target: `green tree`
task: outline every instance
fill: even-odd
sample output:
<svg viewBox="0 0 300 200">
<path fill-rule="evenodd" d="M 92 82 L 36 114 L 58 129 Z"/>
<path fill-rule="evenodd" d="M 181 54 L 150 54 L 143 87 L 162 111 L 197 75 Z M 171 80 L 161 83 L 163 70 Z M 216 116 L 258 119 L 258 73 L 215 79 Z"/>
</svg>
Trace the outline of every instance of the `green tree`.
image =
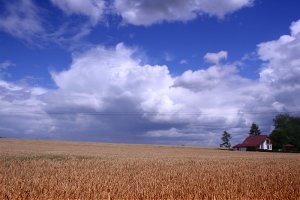
<svg viewBox="0 0 300 200">
<path fill-rule="evenodd" d="M 271 134 L 270 137 L 272 141 L 273 147 L 274 149 L 278 149 L 283 147 L 283 145 L 287 144 L 291 144 L 295 146 L 299 151 L 300 149 L 300 117 L 291 116 L 288 114 L 279 114 L 273 119 L 274 123 L 274 129 Z"/>
<path fill-rule="evenodd" d="M 230 138 L 231 140 L 231 135 L 226 131 L 224 131 L 222 135 L 221 139 L 223 143 L 219 145 L 221 146 L 219 147 L 224 147 L 228 148 L 231 147 Z"/>
<path fill-rule="evenodd" d="M 260 135 L 261 133 L 261 132 L 257 124 L 254 123 L 253 122 L 249 131 L 249 135 Z"/>
</svg>

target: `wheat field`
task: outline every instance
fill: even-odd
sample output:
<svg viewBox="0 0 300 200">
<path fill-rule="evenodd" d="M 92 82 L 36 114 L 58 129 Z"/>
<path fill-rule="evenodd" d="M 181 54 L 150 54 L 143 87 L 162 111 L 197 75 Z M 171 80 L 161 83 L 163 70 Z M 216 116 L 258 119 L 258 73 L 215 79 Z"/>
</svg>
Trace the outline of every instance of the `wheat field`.
<svg viewBox="0 0 300 200">
<path fill-rule="evenodd" d="M 300 154 L 251 152 L 236 152 L 205 148 L 147 145 L 135 145 L 52 141 L 13 139 L 0 139 L 0 199 L 91 199 L 279 199 L 300 199 Z"/>
</svg>

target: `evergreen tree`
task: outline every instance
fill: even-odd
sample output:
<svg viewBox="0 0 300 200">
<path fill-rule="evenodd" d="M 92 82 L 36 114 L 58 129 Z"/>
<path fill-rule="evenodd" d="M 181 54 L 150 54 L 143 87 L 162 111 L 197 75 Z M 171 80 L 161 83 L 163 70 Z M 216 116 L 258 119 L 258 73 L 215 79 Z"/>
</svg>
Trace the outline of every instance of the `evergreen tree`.
<svg viewBox="0 0 300 200">
<path fill-rule="evenodd" d="M 261 132 L 257 124 L 254 123 L 253 122 L 249 131 L 249 135 L 255 135 L 253 136 L 257 135 L 260 135 L 261 133 Z"/>
<path fill-rule="evenodd" d="M 224 131 L 222 135 L 221 139 L 223 142 L 224 143 L 220 144 L 220 147 L 224 147 L 228 148 L 231 147 L 230 141 L 231 137 L 231 135 L 226 131 Z"/>
</svg>

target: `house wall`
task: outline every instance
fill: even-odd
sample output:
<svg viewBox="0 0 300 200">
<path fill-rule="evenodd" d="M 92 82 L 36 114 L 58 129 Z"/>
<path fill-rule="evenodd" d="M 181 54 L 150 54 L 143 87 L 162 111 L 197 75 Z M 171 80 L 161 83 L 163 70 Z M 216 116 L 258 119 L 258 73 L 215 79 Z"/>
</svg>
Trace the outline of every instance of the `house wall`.
<svg viewBox="0 0 300 200">
<path fill-rule="evenodd" d="M 267 140 L 266 140 L 260 145 L 259 149 L 266 150 L 272 150 L 272 145 L 270 141 L 268 145 Z"/>
<path fill-rule="evenodd" d="M 247 148 L 245 147 L 237 147 L 233 149 L 236 151 L 247 151 Z"/>
</svg>

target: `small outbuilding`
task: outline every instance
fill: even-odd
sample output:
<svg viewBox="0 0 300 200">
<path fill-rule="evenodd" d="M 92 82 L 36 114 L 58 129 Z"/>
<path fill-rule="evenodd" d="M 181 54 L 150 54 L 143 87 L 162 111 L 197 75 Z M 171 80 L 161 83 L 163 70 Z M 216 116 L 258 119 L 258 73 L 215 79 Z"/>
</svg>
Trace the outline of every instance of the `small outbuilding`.
<svg viewBox="0 0 300 200">
<path fill-rule="evenodd" d="M 283 151 L 290 152 L 294 150 L 295 146 L 291 144 L 286 144 L 284 145 L 283 146 Z"/>
<path fill-rule="evenodd" d="M 272 143 L 270 139 L 267 135 L 250 135 L 252 136 L 248 136 L 243 142 L 243 143 L 235 145 L 233 148 L 234 150 L 245 151 L 249 151 L 266 150 L 272 150 Z"/>
</svg>

